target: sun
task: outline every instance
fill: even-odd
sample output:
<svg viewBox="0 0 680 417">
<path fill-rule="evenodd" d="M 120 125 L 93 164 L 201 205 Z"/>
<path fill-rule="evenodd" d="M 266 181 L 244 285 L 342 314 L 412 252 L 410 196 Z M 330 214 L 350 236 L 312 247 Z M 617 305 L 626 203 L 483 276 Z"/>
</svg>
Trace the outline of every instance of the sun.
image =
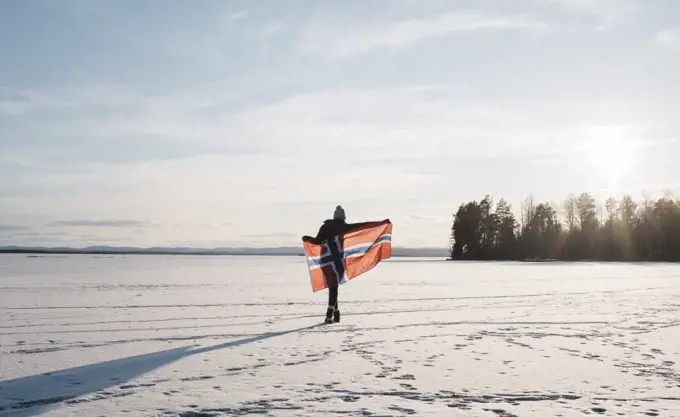
<svg viewBox="0 0 680 417">
<path fill-rule="evenodd" d="M 635 151 L 625 136 L 615 129 L 600 130 L 592 137 L 587 145 L 588 158 L 591 166 L 594 168 L 600 178 L 615 182 L 619 181 L 631 168 L 635 157 Z"/>
</svg>

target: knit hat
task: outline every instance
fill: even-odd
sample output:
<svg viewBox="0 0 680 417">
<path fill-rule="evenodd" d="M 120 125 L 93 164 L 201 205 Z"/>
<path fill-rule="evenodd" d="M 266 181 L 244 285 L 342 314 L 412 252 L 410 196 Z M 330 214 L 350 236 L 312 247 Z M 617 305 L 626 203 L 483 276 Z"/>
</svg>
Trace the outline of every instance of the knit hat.
<svg viewBox="0 0 680 417">
<path fill-rule="evenodd" d="M 334 221 L 336 219 L 343 220 L 343 222 L 346 218 L 344 209 L 339 205 L 337 205 L 334 212 L 333 217 Z"/>
</svg>

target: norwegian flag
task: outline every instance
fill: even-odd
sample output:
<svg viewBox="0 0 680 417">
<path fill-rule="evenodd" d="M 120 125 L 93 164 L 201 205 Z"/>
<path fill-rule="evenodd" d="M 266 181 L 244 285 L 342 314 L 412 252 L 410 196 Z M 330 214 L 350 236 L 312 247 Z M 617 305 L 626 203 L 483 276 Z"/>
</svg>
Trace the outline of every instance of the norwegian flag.
<svg viewBox="0 0 680 417">
<path fill-rule="evenodd" d="M 372 269 L 381 261 L 391 257 L 392 223 L 388 220 L 356 228 L 319 244 L 303 241 L 313 292 L 319 291 L 327 288 L 330 280 L 339 284 L 343 284 Z"/>
</svg>

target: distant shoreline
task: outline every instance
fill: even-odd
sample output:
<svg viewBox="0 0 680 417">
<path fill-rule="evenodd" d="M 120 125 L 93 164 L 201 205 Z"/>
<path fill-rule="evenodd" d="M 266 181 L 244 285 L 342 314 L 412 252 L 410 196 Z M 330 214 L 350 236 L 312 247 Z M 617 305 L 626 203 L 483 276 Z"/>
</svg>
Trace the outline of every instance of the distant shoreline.
<svg viewBox="0 0 680 417">
<path fill-rule="evenodd" d="M 187 249 L 179 250 L 147 249 L 91 249 L 59 248 L 51 249 L 23 248 L 1 248 L 0 254 L 50 255 L 167 255 L 218 256 L 288 256 L 303 257 L 305 253 L 301 250 L 287 249 L 250 249 L 216 250 Z M 392 255 L 394 257 L 424 257 L 445 258 L 449 255 L 444 251 L 416 249 L 412 250 L 406 249 L 395 249 Z"/>
<path fill-rule="evenodd" d="M 279 256 L 304 256 L 304 254 L 278 253 L 267 253 L 235 252 L 231 253 L 225 252 L 204 252 L 198 251 L 194 252 L 152 251 L 118 251 L 74 250 L 51 250 L 47 251 L 35 250 L 0 250 L 0 254 L 31 254 L 48 255 L 52 254 L 63 255 L 192 255 L 205 256 L 209 255 L 230 256 Z"/>
<path fill-rule="evenodd" d="M 63 249 L 46 250 L 34 249 L 0 249 L 0 255 L 6 254 L 25 255 L 29 257 L 35 257 L 51 255 L 92 255 L 115 256 L 155 255 L 166 256 L 247 256 L 286 257 L 304 257 L 304 253 L 270 252 L 235 251 L 231 252 L 221 251 L 172 251 L 150 250 L 127 250 L 115 251 L 111 250 Z M 560 263 L 636 263 L 640 264 L 647 263 L 679 263 L 675 261 L 656 261 L 646 260 L 624 261 L 609 261 L 590 259 L 545 259 L 493 260 L 453 259 L 445 255 L 430 253 L 393 253 L 392 258 L 440 258 L 444 261 L 454 263 L 485 263 L 492 262 L 515 263 L 539 263 L 543 264 Z"/>
</svg>

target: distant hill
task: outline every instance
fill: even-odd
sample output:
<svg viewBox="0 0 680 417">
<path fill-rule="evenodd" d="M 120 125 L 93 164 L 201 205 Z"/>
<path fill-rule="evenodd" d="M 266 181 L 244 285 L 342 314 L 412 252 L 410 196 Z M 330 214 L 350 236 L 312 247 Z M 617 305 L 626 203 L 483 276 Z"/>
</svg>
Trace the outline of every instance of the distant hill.
<svg viewBox="0 0 680 417">
<path fill-rule="evenodd" d="M 260 248 L 238 247 L 203 248 L 177 247 L 152 247 L 148 248 L 104 246 L 91 246 L 83 248 L 59 247 L 33 247 L 11 246 L 0 246 L 0 253 L 52 254 L 153 254 L 176 255 L 232 255 L 287 256 L 304 256 L 303 248 L 295 247 L 272 247 Z M 450 254 L 447 249 L 433 248 L 407 248 L 393 247 L 392 252 L 394 257 L 446 257 Z"/>
</svg>

